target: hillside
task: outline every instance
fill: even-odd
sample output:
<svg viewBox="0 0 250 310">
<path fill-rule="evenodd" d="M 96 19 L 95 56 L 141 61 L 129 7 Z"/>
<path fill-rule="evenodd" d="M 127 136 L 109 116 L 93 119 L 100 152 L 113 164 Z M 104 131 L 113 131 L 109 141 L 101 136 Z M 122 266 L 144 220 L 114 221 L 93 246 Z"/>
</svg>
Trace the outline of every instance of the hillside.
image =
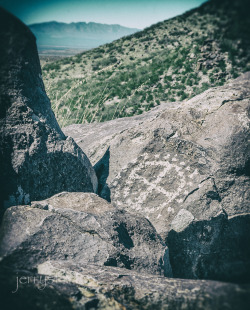
<svg viewBox="0 0 250 310">
<path fill-rule="evenodd" d="M 99 122 L 127 116 L 138 115 L 166 101 L 175 101 L 188 99 L 210 87 L 222 85 L 228 80 L 237 77 L 240 73 L 250 70 L 250 22 L 248 12 L 249 5 L 247 0 L 235 1 L 217 1 L 213 0 L 206 3 L 200 7 L 175 18 L 161 22 L 133 35 L 125 37 L 87 52 L 43 66 L 43 77 L 47 93 L 51 100 L 53 109 L 61 126 L 65 126 L 74 123 L 84 123 Z"/>
<path fill-rule="evenodd" d="M 38 48 L 40 54 L 49 53 L 53 55 L 56 54 L 60 55 L 62 50 L 78 50 L 78 52 L 84 50 L 94 48 L 100 45 L 111 42 L 122 37 L 122 36 L 129 35 L 140 30 L 138 29 L 124 27 L 120 25 L 112 25 L 90 22 L 88 23 L 84 22 L 70 23 L 70 24 L 52 21 L 53 22 L 47 22 L 29 25 L 29 29 L 36 35 Z"/>
</svg>

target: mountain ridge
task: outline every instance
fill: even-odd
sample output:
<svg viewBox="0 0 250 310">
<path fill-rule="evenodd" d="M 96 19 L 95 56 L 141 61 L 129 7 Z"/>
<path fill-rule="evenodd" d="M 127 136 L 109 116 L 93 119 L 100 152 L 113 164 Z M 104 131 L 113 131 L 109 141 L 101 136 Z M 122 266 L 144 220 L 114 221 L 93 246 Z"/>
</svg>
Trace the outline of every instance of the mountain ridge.
<svg viewBox="0 0 250 310">
<path fill-rule="evenodd" d="M 120 25 L 121 24 L 109 24 L 93 22 L 71 22 L 69 23 L 61 22 L 53 20 L 53 21 L 44 22 L 38 23 L 29 24 L 28 27 L 31 28 L 39 28 L 41 29 L 47 26 L 49 26 L 53 25 L 69 27 L 70 26 L 98 26 L 103 27 L 104 25 L 107 29 L 108 28 L 127 29 L 135 31 L 139 31 L 142 29 L 128 27 Z"/>
<path fill-rule="evenodd" d="M 54 49 L 58 49 L 58 47 L 62 50 L 65 48 L 87 50 L 112 41 L 124 36 L 137 32 L 140 29 L 124 27 L 120 25 L 116 24 L 104 24 L 92 22 L 78 22 L 66 23 L 54 21 L 49 22 L 39 23 L 28 25 L 29 29 L 33 32 L 37 39 L 38 49 L 41 55 L 43 50 Z"/>
</svg>

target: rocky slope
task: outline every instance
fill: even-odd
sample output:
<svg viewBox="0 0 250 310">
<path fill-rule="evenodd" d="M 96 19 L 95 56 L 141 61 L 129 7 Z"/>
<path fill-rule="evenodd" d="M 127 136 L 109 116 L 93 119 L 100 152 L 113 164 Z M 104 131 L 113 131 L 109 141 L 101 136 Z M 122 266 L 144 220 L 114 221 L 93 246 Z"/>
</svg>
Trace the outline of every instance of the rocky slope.
<svg viewBox="0 0 250 310">
<path fill-rule="evenodd" d="M 175 101 L 187 99 L 214 86 L 222 85 L 227 81 L 250 69 L 250 26 L 248 13 L 249 9 L 249 0 L 232 1 L 228 0 L 215 1 L 211 0 L 200 7 L 178 17 L 159 23 L 133 35 L 121 39 L 84 53 L 44 66 L 43 75 L 47 93 L 51 100 L 53 109 L 61 126 L 77 123 L 86 123 L 99 122 L 139 114 L 165 102 Z"/>
<path fill-rule="evenodd" d="M 0 198 L 0 218 L 5 207 L 18 204 L 28 204 L 32 200 L 43 199 L 62 191 L 86 191 L 91 192 L 96 191 L 97 181 L 95 173 L 87 157 L 71 138 L 66 138 L 59 127 L 51 108 L 50 101 L 45 93 L 37 51 L 35 38 L 27 27 L 1 8 L 0 15 L 0 39 L 1 43 L 0 60 L 1 73 L 0 78 L 0 150 Z"/>
</svg>

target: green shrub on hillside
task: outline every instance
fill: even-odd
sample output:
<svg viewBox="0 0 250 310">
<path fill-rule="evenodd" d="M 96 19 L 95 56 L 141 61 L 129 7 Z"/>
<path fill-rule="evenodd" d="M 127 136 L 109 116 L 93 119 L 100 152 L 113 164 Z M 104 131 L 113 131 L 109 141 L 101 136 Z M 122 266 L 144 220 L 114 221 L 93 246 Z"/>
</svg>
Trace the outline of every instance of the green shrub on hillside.
<svg viewBox="0 0 250 310">
<path fill-rule="evenodd" d="M 202 92 L 212 86 L 222 85 L 229 79 L 237 77 L 240 73 L 250 69 L 250 48 L 249 19 L 246 10 L 235 12 L 236 2 L 232 2 L 230 6 L 226 6 L 224 1 L 218 2 L 221 10 L 215 10 L 211 2 L 205 3 L 202 7 L 167 21 L 161 22 L 132 35 L 75 56 L 66 58 L 56 62 L 47 64 L 43 68 L 43 76 L 47 92 L 51 100 L 54 111 L 61 126 L 65 126 L 72 123 L 103 121 L 142 113 L 165 101 L 171 101 L 184 100 Z"/>
</svg>

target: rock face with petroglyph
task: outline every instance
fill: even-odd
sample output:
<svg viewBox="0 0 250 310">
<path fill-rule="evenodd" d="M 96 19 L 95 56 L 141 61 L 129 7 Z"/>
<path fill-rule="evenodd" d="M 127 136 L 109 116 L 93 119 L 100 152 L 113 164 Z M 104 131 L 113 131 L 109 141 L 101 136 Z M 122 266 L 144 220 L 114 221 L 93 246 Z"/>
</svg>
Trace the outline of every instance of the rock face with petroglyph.
<svg viewBox="0 0 250 310">
<path fill-rule="evenodd" d="M 201 94 L 186 102 L 178 103 L 167 103 L 141 116 L 112 121 L 105 123 L 85 125 L 72 125 L 63 129 L 66 134 L 72 136 L 88 155 L 96 170 L 99 180 L 99 192 L 102 197 L 109 199 L 117 206 L 123 206 L 126 210 L 135 211 L 147 217 L 153 224 L 161 235 L 166 237 L 173 223 L 177 222 L 179 211 L 186 215 L 183 219 L 184 227 L 194 220 L 209 220 L 224 210 L 230 216 L 250 212 L 249 167 L 250 160 L 249 141 L 250 73 L 246 74 L 223 87 L 213 88 Z"/>
<path fill-rule="evenodd" d="M 172 275 L 167 248 L 148 220 L 135 214 L 131 214 L 123 210 L 118 210 L 101 198 L 92 193 L 69 193 L 65 192 L 56 195 L 46 200 L 38 202 L 32 202 L 31 206 L 17 206 L 9 208 L 4 215 L 0 233 L 0 257 L 18 268 L 34 268 L 48 259 L 73 261 L 78 264 L 94 263 L 98 265 L 114 266 L 146 272 L 153 274 Z"/>
<path fill-rule="evenodd" d="M 94 192 L 97 187 L 97 181 L 95 173 L 87 157 L 71 138 L 66 138 L 59 127 L 52 111 L 50 103 L 44 89 L 35 38 L 28 28 L 16 18 L 0 8 L 0 39 L 1 43 L 0 62 L 1 73 L 0 78 L 0 139 L 0 181 L 1 213 L 4 207 L 19 204 L 28 204 L 31 200 L 44 199 L 56 193 L 63 191 L 77 191 Z"/>
<path fill-rule="evenodd" d="M 163 105 L 141 116 L 107 122 L 103 124 L 83 125 L 73 125 L 64 129 L 65 133 L 74 137 L 81 147 L 85 147 L 99 179 L 99 194 L 117 206 L 146 216 L 168 244 L 173 273 L 174 277 L 209 279 L 237 282 L 248 282 L 250 278 L 250 252 L 244 245 L 250 243 L 249 219 L 250 207 L 249 165 L 250 161 L 249 139 L 250 85 L 250 72 L 246 74 L 222 87 L 211 89 L 187 102 Z"/>
</svg>

